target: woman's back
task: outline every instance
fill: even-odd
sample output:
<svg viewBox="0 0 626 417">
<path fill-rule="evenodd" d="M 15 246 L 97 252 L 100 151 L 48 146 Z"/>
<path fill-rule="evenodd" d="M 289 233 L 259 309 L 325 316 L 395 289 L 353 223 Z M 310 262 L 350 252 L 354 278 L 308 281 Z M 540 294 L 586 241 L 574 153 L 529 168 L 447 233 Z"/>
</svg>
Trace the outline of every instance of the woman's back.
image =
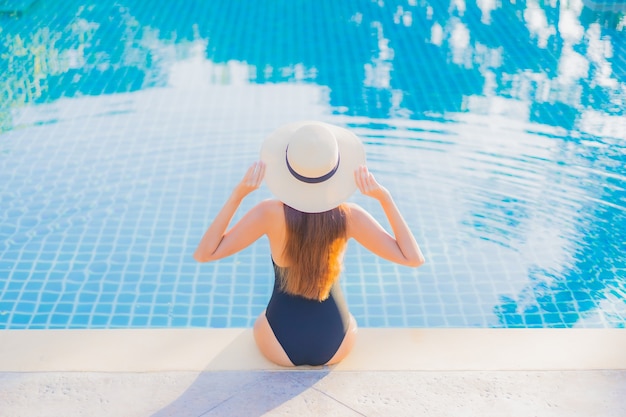
<svg viewBox="0 0 626 417">
<path fill-rule="evenodd" d="M 266 234 L 269 240 L 275 275 L 274 290 L 266 310 L 258 317 L 254 327 L 254 336 L 260 351 L 273 362 L 285 366 L 297 364 L 333 364 L 343 359 L 351 350 L 356 334 L 356 322 L 347 310 L 338 281 L 346 241 L 353 238 L 373 253 L 390 261 L 409 266 L 420 266 L 424 260 L 418 245 L 388 191 L 377 182 L 365 166 L 365 154 L 360 140 L 347 129 L 318 122 L 298 122 L 281 127 L 266 139 L 261 150 L 261 160 L 250 167 L 203 236 L 193 257 L 200 262 L 208 262 L 229 256 L 245 248 Z M 357 188 L 365 195 L 379 201 L 392 230 L 391 234 L 360 206 L 345 202 Z M 232 228 L 228 227 L 242 200 L 259 187 L 264 179 L 270 190 L 279 200 L 267 200 L 258 204 L 244 215 Z"/>
<path fill-rule="evenodd" d="M 289 358 L 294 365 L 321 365 L 330 361 L 342 343 L 350 325 L 351 317 L 338 281 L 335 281 L 327 295 L 322 301 L 288 293 L 281 288 L 281 275 L 286 268 L 282 268 L 273 263 L 275 278 L 273 291 L 265 312 L 265 316 L 274 335 Z"/>
<path fill-rule="evenodd" d="M 289 267 L 279 271 L 280 285 L 285 292 L 321 301 L 327 297 L 331 287 L 338 278 L 342 268 L 341 264 L 346 243 L 347 229 L 345 208 L 341 206 L 324 212 L 316 213 L 304 213 L 284 204 L 283 208 L 286 237 L 283 253 Z"/>
</svg>

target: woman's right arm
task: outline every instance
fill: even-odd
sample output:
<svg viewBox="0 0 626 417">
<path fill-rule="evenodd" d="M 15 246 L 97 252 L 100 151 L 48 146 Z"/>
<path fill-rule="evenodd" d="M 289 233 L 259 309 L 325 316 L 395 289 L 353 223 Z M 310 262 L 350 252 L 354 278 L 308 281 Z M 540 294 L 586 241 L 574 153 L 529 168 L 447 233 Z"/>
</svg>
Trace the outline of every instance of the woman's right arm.
<svg viewBox="0 0 626 417">
<path fill-rule="evenodd" d="M 229 224 L 244 198 L 259 187 L 264 176 L 265 166 L 261 161 L 251 165 L 244 177 L 235 188 L 226 202 L 204 234 L 194 254 L 194 258 L 199 262 L 206 262 L 220 259 L 233 254 L 243 249 L 267 232 L 271 211 L 270 202 L 261 202 L 244 215 L 231 229 L 227 231 Z"/>
<path fill-rule="evenodd" d="M 348 236 L 355 239 L 366 248 L 376 254 L 386 259 L 406 266 L 417 267 L 425 262 L 423 255 L 411 231 L 406 223 L 388 190 L 379 184 L 365 166 L 361 166 L 355 172 L 355 182 L 362 193 L 379 201 L 385 213 L 393 232 L 393 237 L 366 211 L 356 204 L 348 204 L 350 210 Z"/>
</svg>

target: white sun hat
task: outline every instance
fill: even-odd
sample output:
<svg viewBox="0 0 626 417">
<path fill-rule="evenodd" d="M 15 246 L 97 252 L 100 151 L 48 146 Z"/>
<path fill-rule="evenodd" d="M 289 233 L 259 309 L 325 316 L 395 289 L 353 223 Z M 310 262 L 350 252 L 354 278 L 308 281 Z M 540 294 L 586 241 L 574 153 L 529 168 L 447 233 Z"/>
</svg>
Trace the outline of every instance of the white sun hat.
<svg viewBox="0 0 626 417">
<path fill-rule="evenodd" d="M 349 198 L 357 188 L 354 178 L 354 170 L 365 163 L 365 151 L 362 143 L 356 135 L 345 128 L 317 121 L 301 121 L 285 125 L 277 129 L 266 138 L 261 149 L 261 160 L 266 164 L 265 181 L 270 190 L 280 201 L 299 211 L 313 213 L 328 211 L 338 206 Z"/>
</svg>

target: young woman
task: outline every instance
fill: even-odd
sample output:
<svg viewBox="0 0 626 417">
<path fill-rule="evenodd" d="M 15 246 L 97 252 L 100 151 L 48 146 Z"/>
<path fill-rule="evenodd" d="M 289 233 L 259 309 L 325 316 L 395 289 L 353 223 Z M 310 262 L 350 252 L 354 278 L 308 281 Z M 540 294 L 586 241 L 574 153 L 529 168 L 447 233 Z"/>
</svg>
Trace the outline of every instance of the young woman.
<svg viewBox="0 0 626 417">
<path fill-rule="evenodd" d="M 320 122 L 297 122 L 279 128 L 266 139 L 261 150 L 261 160 L 252 164 L 202 238 L 194 255 L 199 263 L 217 260 L 242 250 L 264 235 L 268 237 L 275 274 L 274 290 L 266 309 L 255 322 L 254 335 L 258 348 L 267 359 L 282 366 L 335 364 L 345 358 L 352 348 L 357 332 L 356 322 L 348 310 L 338 282 L 347 241 L 354 239 L 372 252 L 390 261 L 416 268 L 424 263 L 423 254 L 388 191 L 378 183 L 365 166 L 365 154 L 360 140 L 351 132 L 340 127 Z M 358 205 L 345 202 L 357 188 L 364 194 L 379 201 L 393 230 L 391 235 L 368 213 Z M 227 231 L 230 222 L 244 197 L 259 187 L 264 180 L 278 200 L 266 200 L 255 206 Z"/>
</svg>

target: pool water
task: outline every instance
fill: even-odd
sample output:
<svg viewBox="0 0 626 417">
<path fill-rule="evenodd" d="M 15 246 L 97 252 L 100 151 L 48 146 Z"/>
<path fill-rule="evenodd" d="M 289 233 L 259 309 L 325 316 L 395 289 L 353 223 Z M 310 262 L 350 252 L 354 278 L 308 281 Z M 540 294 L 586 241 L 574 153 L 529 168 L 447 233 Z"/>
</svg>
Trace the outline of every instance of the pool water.
<svg viewBox="0 0 626 417">
<path fill-rule="evenodd" d="M 268 244 L 265 239 L 236 255 L 215 263 L 197 264 L 191 256 L 203 232 L 258 152 L 265 136 L 281 124 L 300 119 L 323 120 L 353 129 L 364 141 L 370 168 L 396 198 L 428 261 L 417 270 L 391 264 L 350 243 L 341 285 L 359 326 L 370 327 L 625 327 L 626 315 L 626 20 L 620 1 L 601 11 L 580 1 L 373 1 L 369 2 L 291 1 L 138 1 L 36 1 L 0 15 L 0 329 L 195 327 L 249 327 L 270 298 L 273 280 Z M 356 194 L 352 198 L 386 224 L 381 210 L 374 201 Z M 265 186 L 245 200 L 240 213 L 270 195 Z"/>
</svg>

